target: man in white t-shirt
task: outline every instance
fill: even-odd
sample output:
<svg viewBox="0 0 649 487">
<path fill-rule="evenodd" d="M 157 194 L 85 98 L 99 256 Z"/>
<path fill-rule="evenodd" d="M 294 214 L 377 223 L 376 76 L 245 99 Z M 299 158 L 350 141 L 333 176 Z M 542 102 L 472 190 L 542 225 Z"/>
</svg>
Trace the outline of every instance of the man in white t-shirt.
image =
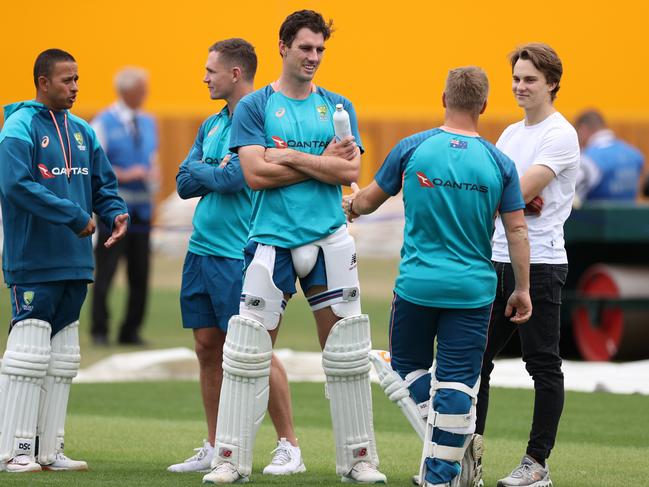
<svg viewBox="0 0 649 487">
<path fill-rule="evenodd" d="M 489 379 L 494 366 L 493 360 L 518 330 L 523 359 L 527 370 L 534 380 L 535 396 L 533 419 L 528 445 L 520 465 L 515 468 L 509 476 L 498 481 L 498 487 L 528 486 L 547 487 L 552 485 L 546 460 L 554 445 L 564 400 L 564 388 L 559 351 L 561 291 L 566 279 L 568 262 L 564 245 L 563 226 L 571 211 L 580 156 L 578 138 L 573 126 L 554 108 L 553 103 L 560 86 L 562 64 L 555 51 L 545 44 L 528 44 L 515 50 L 510 56 L 513 77 L 512 87 L 517 103 L 525 112 L 524 120 L 511 125 L 503 133 L 495 145 L 516 163 L 525 202 L 530 244 L 530 291 L 534 312 L 528 323 L 518 326 L 505 316 L 506 301 L 514 287 L 514 277 L 502 222 L 498 217 L 494 234 L 492 259 L 498 275 L 497 295 L 493 305 L 487 347 L 483 361 L 480 392 L 478 397 L 476 435 L 484 433 L 489 397 Z M 482 485 L 479 457 L 472 486 Z M 481 445 L 481 437 L 477 436 L 473 442 Z"/>
</svg>

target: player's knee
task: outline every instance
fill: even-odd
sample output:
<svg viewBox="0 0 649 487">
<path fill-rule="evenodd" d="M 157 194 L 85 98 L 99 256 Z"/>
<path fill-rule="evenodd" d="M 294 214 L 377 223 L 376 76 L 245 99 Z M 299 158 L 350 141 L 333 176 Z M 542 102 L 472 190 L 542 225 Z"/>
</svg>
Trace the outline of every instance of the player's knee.
<svg viewBox="0 0 649 487">
<path fill-rule="evenodd" d="M 471 387 L 461 382 L 441 381 L 434 379 L 431 383 L 431 394 L 433 398 L 428 417 L 428 421 L 433 427 L 446 432 L 461 435 L 472 434 L 475 430 L 477 416 L 476 411 L 477 396 L 480 385 L 479 380 Z"/>
<path fill-rule="evenodd" d="M 222 359 L 222 348 L 223 344 L 215 340 L 207 339 L 195 339 L 195 350 L 199 363 L 202 367 L 209 366 L 220 366 Z"/>
</svg>

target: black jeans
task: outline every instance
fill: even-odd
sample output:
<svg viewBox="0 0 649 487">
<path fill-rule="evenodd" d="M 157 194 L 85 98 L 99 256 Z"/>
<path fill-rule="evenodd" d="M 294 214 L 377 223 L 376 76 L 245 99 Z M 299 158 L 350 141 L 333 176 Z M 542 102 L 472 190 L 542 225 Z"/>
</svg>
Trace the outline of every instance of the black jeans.
<svg viewBox="0 0 649 487">
<path fill-rule="evenodd" d="M 564 402 L 564 387 L 559 350 L 561 289 L 565 283 L 568 270 L 567 264 L 530 264 L 530 293 L 533 306 L 532 316 L 528 322 L 520 326 L 512 323 L 504 315 L 507 300 L 513 291 L 515 284 L 512 266 L 507 263 L 494 263 L 498 278 L 498 286 L 493 306 L 486 347 L 481 374 L 481 384 L 478 397 L 476 434 L 484 434 L 489 398 L 489 387 L 490 375 L 494 367 L 493 360 L 517 331 L 521 343 L 522 357 L 528 372 L 534 381 L 535 395 L 533 419 L 527 450 L 527 454 L 542 463 L 548 458 L 554 445 Z"/>
<path fill-rule="evenodd" d="M 96 266 L 92 305 L 92 318 L 91 335 L 96 336 L 108 336 L 108 322 L 110 315 L 107 305 L 107 298 L 114 275 L 121 257 L 125 257 L 127 264 L 127 273 L 129 292 L 126 314 L 122 322 L 119 334 L 119 341 L 126 342 L 133 341 L 139 337 L 139 332 L 144 316 L 148 293 L 150 221 L 141 219 L 135 212 L 130 215 L 129 230 L 125 237 L 110 248 L 105 248 L 103 244 L 110 235 L 109 230 L 103 225 L 99 224 L 99 238 L 95 253 L 95 262 Z"/>
</svg>

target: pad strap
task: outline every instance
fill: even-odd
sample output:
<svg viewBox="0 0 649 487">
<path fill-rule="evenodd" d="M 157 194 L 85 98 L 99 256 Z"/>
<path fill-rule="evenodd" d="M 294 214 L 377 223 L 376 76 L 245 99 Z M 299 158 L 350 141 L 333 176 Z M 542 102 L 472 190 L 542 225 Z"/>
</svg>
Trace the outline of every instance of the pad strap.
<svg viewBox="0 0 649 487">
<path fill-rule="evenodd" d="M 355 286 L 353 287 L 339 288 L 325 291 L 307 298 L 307 299 L 312 311 L 316 311 L 340 303 L 350 303 L 358 300 L 360 296 L 360 289 Z"/>
</svg>

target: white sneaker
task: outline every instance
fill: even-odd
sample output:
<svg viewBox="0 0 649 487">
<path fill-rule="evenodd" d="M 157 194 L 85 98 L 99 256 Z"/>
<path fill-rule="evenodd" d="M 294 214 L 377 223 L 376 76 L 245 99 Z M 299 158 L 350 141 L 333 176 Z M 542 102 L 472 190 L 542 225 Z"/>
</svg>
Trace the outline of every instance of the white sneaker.
<svg viewBox="0 0 649 487">
<path fill-rule="evenodd" d="M 166 469 L 170 472 L 182 473 L 187 472 L 211 472 L 211 462 L 214 455 L 214 448 L 208 441 L 204 440 L 204 442 L 202 447 L 193 450 L 197 453 L 180 463 L 171 465 Z"/>
<path fill-rule="evenodd" d="M 235 466 L 235 465 L 229 462 L 222 462 L 212 469 L 212 471 L 204 476 L 202 482 L 206 484 L 220 484 L 243 483 L 248 482 L 249 478 L 245 476 L 240 475 Z"/>
<path fill-rule="evenodd" d="M 277 446 L 272 452 L 274 455 L 270 464 L 263 469 L 263 474 L 274 475 L 287 475 L 305 472 L 306 469 L 301 457 L 301 451 L 299 447 L 294 446 L 284 438 L 278 440 Z"/>
<path fill-rule="evenodd" d="M 56 453 L 54 462 L 49 464 L 45 464 L 41 465 L 42 469 L 48 471 L 83 471 L 88 470 L 87 462 L 83 461 L 73 460 L 69 458 L 61 451 Z"/>
<path fill-rule="evenodd" d="M 497 482 L 497 487 L 552 487 L 552 481 L 550 478 L 550 472 L 546 461 L 544 467 L 527 454 L 522 459 L 520 465 L 514 469 L 508 477 L 501 479 Z"/>
<path fill-rule="evenodd" d="M 34 472 L 42 470 L 41 465 L 35 462 L 34 458 L 27 455 L 19 455 L 6 462 L 8 463 L 3 464 L 3 469 L 11 473 L 15 473 Z"/>
<path fill-rule="evenodd" d="M 355 464 L 349 472 L 341 478 L 343 483 L 379 484 L 380 483 L 384 484 L 387 483 L 387 477 L 378 470 L 377 466 L 365 461 L 362 461 Z"/>
</svg>

